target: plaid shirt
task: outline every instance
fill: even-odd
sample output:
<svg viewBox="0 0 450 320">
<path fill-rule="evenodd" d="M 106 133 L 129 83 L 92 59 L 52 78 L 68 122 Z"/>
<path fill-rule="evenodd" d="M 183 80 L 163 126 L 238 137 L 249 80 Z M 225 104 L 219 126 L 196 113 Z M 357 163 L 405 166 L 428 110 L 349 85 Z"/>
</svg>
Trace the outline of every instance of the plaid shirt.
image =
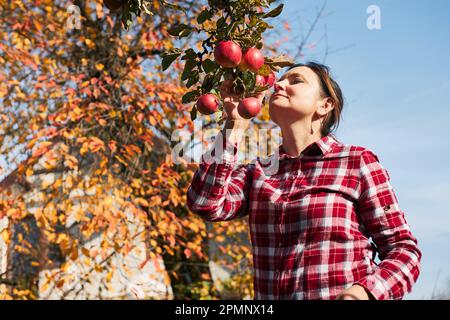
<svg viewBox="0 0 450 320">
<path fill-rule="evenodd" d="M 372 151 L 363 147 L 343 144 L 330 134 L 311 144 L 297 158 L 286 154 L 281 144 L 278 151 L 279 169 L 275 174 L 266 175 L 262 161 L 258 158 L 250 164 L 237 165 L 237 147 L 223 138 L 223 130 L 216 138 L 215 144 L 222 142 L 226 150 L 217 157 L 213 148 L 208 160 L 203 156 L 187 193 L 187 204 L 190 210 L 208 221 L 224 221 L 249 215 L 249 222 L 253 253 L 255 299 L 334 299 L 344 290 L 355 284 L 363 286 L 376 299 L 402 299 L 406 292 L 410 292 L 419 275 L 420 262 L 422 254 L 401 210 L 391 184 L 389 175 Z M 380 264 L 373 260 L 377 252 Z M 221 164 L 214 157 L 222 159 Z"/>
</svg>

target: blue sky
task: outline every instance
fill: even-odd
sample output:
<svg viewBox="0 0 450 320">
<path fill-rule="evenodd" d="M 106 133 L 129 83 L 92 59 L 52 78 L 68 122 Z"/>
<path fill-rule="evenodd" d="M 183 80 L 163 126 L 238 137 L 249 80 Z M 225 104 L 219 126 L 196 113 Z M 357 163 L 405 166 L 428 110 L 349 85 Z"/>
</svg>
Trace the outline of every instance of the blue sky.
<svg viewBox="0 0 450 320">
<path fill-rule="evenodd" d="M 326 26 L 329 50 L 335 52 L 328 55 L 324 63 L 329 65 L 346 98 L 342 122 L 336 133 L 337 138 L 344 143 L 359 145 L 372 149 L 379 157 L 381 163 L 388 171 L 400 205 L 423 252 L 421 273 L 412 293 L 404 299 L 430 299 L 436 285 L 436 293 L 444 290 L 450 275 L 450 256 L 447 251 L 450 246 L 450 143 L 448 130 L 450 119 L 450 67 L 448 61 L 450 54 L 450 21 L 448 17 L 450 2 L 442 0 L 426 1 L 389 0 L 381 1 L 328 0 L 324 17 L 317 25 L 310 42 L 321 39 Z M 315 0 L 288 0 L 279 19 L 289 21 L 293 29 L 292 36 L 300 29 L 300 23 L 306 29 L 323 2 Z M 368 30 L 366 23 L 369 15 L 366 11 L 369 5 L 378 5 L 381 15 L 381 30 Z M 325 44 L 322 38 L 315 50 L 305 50 L 305 59 L 323 61 Z M 299 44 L 291 40 L 289 46 Z"/>
</svg>

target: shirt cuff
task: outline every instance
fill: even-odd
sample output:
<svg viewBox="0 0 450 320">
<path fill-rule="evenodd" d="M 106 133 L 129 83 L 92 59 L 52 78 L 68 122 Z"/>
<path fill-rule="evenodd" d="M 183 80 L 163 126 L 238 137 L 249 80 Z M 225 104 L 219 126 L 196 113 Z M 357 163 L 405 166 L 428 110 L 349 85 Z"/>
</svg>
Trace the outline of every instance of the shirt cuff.
<svg viewBox="0 0 450 320">
<path fill-rule="evenodd" d="M 381 278 L 378 274 L 374 273 L 366 276 L 354 283 L 362 286 L 377 300 L 387 300 L 391 299 L 390 295 L 389 290 L 385 285 L 385 280 Z"/>
</svg>

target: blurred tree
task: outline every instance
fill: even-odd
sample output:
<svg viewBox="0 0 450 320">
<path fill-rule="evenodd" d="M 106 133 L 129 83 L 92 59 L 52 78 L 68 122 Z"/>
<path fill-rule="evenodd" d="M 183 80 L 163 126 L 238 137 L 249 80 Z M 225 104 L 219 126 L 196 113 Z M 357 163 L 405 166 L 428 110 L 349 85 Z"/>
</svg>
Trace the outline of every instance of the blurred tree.
<svg viewBox="0 0 450 320">
<path fill-rule="evenodd" d="M 9 288 L 0 293 L 5 298 L 38 298 L 40 286 L 62 288 L 73 280 L 67 271 L 73 267 L 88 271 L 76 279 L 80 291 L 99 274 L 105 274 L 105 288 L 118 268 L 111 260 L 117 255 L 126 256 L 133 252 L 136 239 L 142 239 L 147 247 L 141 267 L 156 258 L 162 257 L 168 276 L 163 280 L 173 288 L 175 299 L 220 298 L 210 271 L 211 260 L 239 271 L 223 285 L 229 292 L 238 291 L 238 297 L 252 296 L 251 256 L 246 219 L 212 225 L 189 213 L 185 203 L 187 189 L 197 164 L 174 162 L 170 152 L 180 141 L 172 139 L 172 134 L 181 128 L 193 134 L 194 128 L 190 112 L 193 107 L 182 103 L 181 98 L 188 91 L 180 79 L 184 67 L 182 61 L 173 63 L 169 72 L 162 73 L 161 56 L 176 47 L 183 51 L 192 48 L 202 49 L 202 40 L 195 32 L 175 40 L 168 32 L 182 23 L 200 27 L 199 18 L 208 3 L 184 0 L 169 3 L 161 0 L 145 1 L 145 9 L 137 18 L 131 14 L 139 1 L 128 1 L 127 6 L 111 11 L 99 1 L 0 0 L 0 155 L 10 167 L 17 163 L 13 182 L 21 187 L 19 194 L 10 190 L 11 184 L 2 183 L 0 202 L 0 220 L 7 217 L 8 227 L 0 230 L 2 238 L 13 250 L 12 269 L 0 275 L 0 282 Z M 267 108 L 252 123 L 257 128 L 265 126 L 269 118 Z M 47 268 L 56 269 L 43 284 L 38 284 L 38 273 Z M 217 128 L 217 118 L 205 116 L 203 128 Z M 102 240 L 95 246 L 87 245 L 94 236 Z M 210 240 L 218 245 L 215 253 L 209 252 Z M 267 45 L 266 52 L 277 52 L 276 45 Z M 249 7 L 262 1 L 248 0 Z M 214 24 L 218 17 L 206 23 Z M 63 296 L 74 290 L 72 286 Z M 20 263 L 28 267 L 17 268 Z"/>
</svg>

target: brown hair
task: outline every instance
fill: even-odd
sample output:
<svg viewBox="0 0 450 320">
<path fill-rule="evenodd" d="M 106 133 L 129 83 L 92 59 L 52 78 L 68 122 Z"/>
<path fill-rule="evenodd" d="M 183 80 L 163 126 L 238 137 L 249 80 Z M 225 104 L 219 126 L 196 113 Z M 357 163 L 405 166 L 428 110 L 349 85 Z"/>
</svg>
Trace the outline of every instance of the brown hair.
<svg viewBox="0 0 450 320">
<path fill-rule="evenodd" d="M 323 137 L 336 130 L 338 127 L 342 116 L 342 112 L 344 104 L 344 99 L 340 87 L 337 83 L 331 76 L 329 67 L 322 64 L 310 61 L 305 63 L 297 63 L 291 66 L 288 70 L 298 67 L 302 66 L 310 68 L 317 75 L 320 80 L 321 86 L 321 97 L 330 97 L 333 103 L 334 107 L 331 111 L 327 113 L 321 127 L 321 133 L 322 137 Z"/>
</svg>

